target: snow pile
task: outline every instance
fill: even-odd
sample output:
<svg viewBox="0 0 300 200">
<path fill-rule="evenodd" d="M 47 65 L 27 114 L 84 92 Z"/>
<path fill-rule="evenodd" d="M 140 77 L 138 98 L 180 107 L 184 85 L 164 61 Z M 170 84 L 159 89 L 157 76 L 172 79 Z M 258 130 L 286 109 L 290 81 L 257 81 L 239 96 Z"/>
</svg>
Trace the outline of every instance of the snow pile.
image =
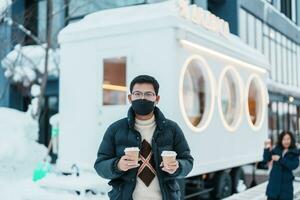
<svg viewBox="0 0 300 200">
<path fill-rule="evenodd" d="M 108 196 L 99 194 L 97 195 L 89 195 L 89 194 L 82 196 L 67 191 L 55 190 L 47 190 L 42 188 L 37 184 L 33 182 L 29 179 L 25 179 L 17 181 L 10 181 L 3 182 L 0 178 L 0 199 L 7 200 L 84 200 L 82 199 L 89 200 L 109 200 Z"/>
<path fill-rule="evenodd" d="M 0 179 L 14 179 L 24 177 L 31 177 L 34 169 L 39 161 L 43 160 L 46 154 L 46 147 L 36 142 L 38 138 L 38 130 L 39 130 L 37 121 L 33 120 L 28 113 L 23 112 L 8 108 L 3 108 L 3 106 L 0 110 L 0 175 Z"/>
<path fill-rule="evenodd" d="M 6 11 L 11 4 L 13 2 L 10 0 L 0 0 L 0 20 L 1 20 L 3 16 L 4 16 Z"/>
<path fill-rule="evenodd" d="M 6 77 L 17 83 L 22 83 L 26 87 L 28 86 L 36 80 L 41 83 L 41 78 L 44 73 L 45 63 L 45 47 L 40 45 L 34 45 L 22 46 L 19 44 L 15 46 L 14 50 L 7 54 L 5 58 L 1 62 L 3 67 L 5 71 L 4 73 Z M 59 73 L 59 54 L 58 50 L 49 49 L 48 68 L 48 72 L 49 76 L 58 77 Z"/>
</svg>

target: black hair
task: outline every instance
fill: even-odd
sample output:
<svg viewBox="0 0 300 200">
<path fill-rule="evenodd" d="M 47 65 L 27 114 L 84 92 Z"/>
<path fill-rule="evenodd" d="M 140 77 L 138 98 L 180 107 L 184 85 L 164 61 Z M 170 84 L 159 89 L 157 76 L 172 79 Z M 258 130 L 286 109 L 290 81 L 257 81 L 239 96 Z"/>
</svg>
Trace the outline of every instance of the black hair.
<svg viewBox="0 0 300 200">
<path fill-rule="evenodd" d="M 285 135 L 289 135 L 291 139 L 291 143 L 289 147 L 289 149 L 291 149 L 296 148 L 296 144 L 294 135 L 289 131 L 283 131 L 279 136 L 277 143 L 277 147 L 278 146 L 283 149 L 284 147 L 282 146 L 282 142 Z"/>
<path fill-rule="evenodd" d="M 159 84 L 155 78 L 151 76 L 147 75 L 140 75 L 136 77 L 131 81 L 130 86 L 130 93 L 132 93 L 133 88 L 135 84 L 139 84 L 146 83 L 152 84 L 156 95 L 158 95 L 159 89 Z"/>
</svg>

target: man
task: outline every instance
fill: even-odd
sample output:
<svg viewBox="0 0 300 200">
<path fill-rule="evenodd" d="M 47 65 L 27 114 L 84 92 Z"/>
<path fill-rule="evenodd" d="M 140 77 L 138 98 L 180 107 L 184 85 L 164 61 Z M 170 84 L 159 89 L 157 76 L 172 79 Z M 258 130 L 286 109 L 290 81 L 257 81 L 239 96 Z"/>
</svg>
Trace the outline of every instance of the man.
<svg viewBox="0 0 300 200">
<path fill-rule="evenodd" d="M 161 111 L 156 106 L 160 100 L 159 91 L 159 84 L 153 77 L 146 75 L 140 75 L 133 79 L 130 85 L 130 93 L 128 97 L 131 106 L 128 112 L 127 118 L 122 119 L 111 124 L 105 133 L 99 148 L 97 158 L 94 168 L 101 177 L 112 180 L 108 183 L 114 188 L 108 193 L 111 200 L 176 200 L 181 198 L 180 189 L 176 179 L 185 177 L 191 171 L 193 164 L 193 159 L 190 153 L 189 147 L 180 127 L 174 122 L 165 118 Z M 161 153 L 165 150 L 177 152 L 176 160 L 164 166 L 162 162 Z M 137 166 L 133 157 L 124 154 L 125 147 L 139 147 L 140 151 L 140 160 Z"/>
</svg>

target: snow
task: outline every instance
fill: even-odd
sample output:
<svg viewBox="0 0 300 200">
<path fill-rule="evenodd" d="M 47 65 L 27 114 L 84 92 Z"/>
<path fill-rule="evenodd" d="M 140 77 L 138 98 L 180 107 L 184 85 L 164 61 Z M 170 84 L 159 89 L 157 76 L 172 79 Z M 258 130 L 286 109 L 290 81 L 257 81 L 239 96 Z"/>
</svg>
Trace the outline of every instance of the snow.
<svg viewBox="0 0 300 200">
<path fill-rule="evenodd" d="M 41 46 L 42 45 L 34 45 L 22 46 L 18 44 L 11 52 L 7 54 L 5 58 L 1 61 L 2 65 L 5 70 L 5 77 L 10 78 L 15 82 L 23 82 L 25 85 L 36 80 L 38 77 L 37 71 L 40 75 L 44 73 L 45 61 L 45 45 Z M 58 77 L 59 73 L 59 50 L 50 49 L 49 52 L 48 68 L 48 72 L 49 76 Z"/>
<path fill-rule="evenodd" d="M 38 161 L 42 160 L 46 154 L 46 148 L 42 145 L 38 144 L 36 141 L 38 138 L 38 123 L 31 118 L 27 113 L 21 112 L 13 109 L 5 108 L 0 108 L 0 173 L 1 179 L 4 178 L 12 179 L 15 177 L 31 176 L 33 170 L 35 166 Z"/>
<path fill-rule="evenodd" d="M 46 156 L 47 148 L 43 145 L 37 143 L 39 126 L 38 128 L 38 122 L 31 118 L 30 112 L 22 112 L 14 109 L 1 107 L 0 110 L 0 191 L 0 199 L 7 200 L 79 200 L 108 200 L 107 192 L 110 190 L 107 181 L 97 176 L 95 172 L 82 171 L 78 177 L 73 175 L 67 176 L 62 175 L 57 167 L 53 166 L 51 167 L 51 171 L 41 180 L 34 182 L 32 180 L 32 174 L 38 163 L 42 161 Z M 86 189 L 90 189 L 98 193 L 95 195 L 85 193 Z M 52 118 L 52 123 L 54 124 L 58 123 L 58 115 Z M 83 191 L 80 196 L 75 191 Z"/>
<path fill-rule="evenodd" d="M 51 116 L 50 121 L 51 126 L 53 126 L 57 127 L 59 123 L 59 114 L 54 114 L 56 115 Z"/>
<path fill-rule="evenodd" d="M 11 4 L 13 2 L 10 0 L 0 0 L 0 21 L 5 12 Z"/>
<path fill-rule="evenodd" d="M 36 97 L 40 95 L 41 93 L 41 89 L 40 85 L 34 84 L 33 86 L 32 84 L 31 91 L 31 95 L 34 97 Z"/>
<path fill-rule="evenodd" d="M 73 192 L 64 191 L 51 189 L 47 189 L 41 188 L 38 184 L 33 182 L 29 179 L 25 179 L 17 181 L 9 181 L 3 182 L 0 178 L 0 199 L 7 200 L 106 200 L 110 199 L 107 196 L 99 194 L 97 195 L 87 195 L 79 196 Z"/>
<path fill-rule="evenodd" d="M 28 107 L 28 108 L 27 112 L 33 114 L 31 115 L 35 115 L 37 113 L 38 109 L 38 100 L 39 102 L 38 97 L 34 97 L 31 101 L 31 103 Z"/>
</svg>

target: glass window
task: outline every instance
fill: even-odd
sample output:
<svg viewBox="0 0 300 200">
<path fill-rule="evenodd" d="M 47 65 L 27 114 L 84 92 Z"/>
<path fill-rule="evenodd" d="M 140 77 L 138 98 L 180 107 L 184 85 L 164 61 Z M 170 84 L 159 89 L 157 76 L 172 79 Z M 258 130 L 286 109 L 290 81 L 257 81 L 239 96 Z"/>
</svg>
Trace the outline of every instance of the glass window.
<svg viewBox="0 0 300 200">
<path fill-rule="evenodd" d="M 270 137 L 272 141 L 273 144 L 276 143 L 278 134 L 278 130 L 276 129 L 278 129 L 277 124 L 278 119 L 277 118 L 277 102 L 270 102 L 269 107 L 269 125 Z"/>
<path fill-rule="evenodd" d="M 200 131 L 206 127 L 210 120 L 212 115 L 213 103 L 213 92 L 215 91 L 212 87 L 213 82 L 212 81 L 211 73 L 205 61 L 197 57 L 193 57 L 187 62 L 188 64 L 184 67 L 183 81 L 181 84 L 180 95 L 181 107 L 185 121 L 191 128 L 197 130 L 195 131 Z"/>
<path fill-rule="evenodd" d="M 270 46 L 270 41 L 268 36 L 269 34 L 269 29 L 267 25 L 264 25 L 264 32 L 263 36 L 264 34 L 263 40 L 264 38 L 263 48 L 263 52 L 267 59 L 269 60 L 270 58 L 269 52 Z"/>
<path fill-rule="evenodd" d="M 282 81 L 283 72 L 282 61 L 282 55 L 281 38 L 281 34 L 277 32 L 276 35 L 276 65 L 277 73 L 276 71 L 277 76 L 277 80 L 280 84 Z"/>
<path fill-rule="evenodd" d="M 282 0 L 281 3 L 281 12 L 284 14 L 290 19 L 292 18 L 292 0 Z"/>
<path fill-rule="evenodd" d="M 261 81 L 256 77 L 255 76 L 249 79 L 250 80 L 248 88 L 247 106 L 248 110 L 247 108 L 248 115 L 247 115 L 250 126 L 256 128 L 260 128 L 261 125 L 263 121 L 264 108 L 263 103 L 264 105 L 264 91 L 262 87 Z"/>
<path fill-rule="evenodd" d="M 262 24 L 261 20 L 257 19 L 256 22 L 256 47 L 258 50 L 259 51 L 262 53 L 263 52 L 262 49 L 262 39 L 263 35 L 262 30 Z"/>
<path fill-rule="evenodd" d="M 297 12 L 296 14 L 297 10 L 296 0 L 292 0 L 291 11 L 292 12 L 291 15 L 292 15 L 291 18 L 293 22 L 296 22 L 297 21 L 296 17 L 297 19 Z M 299 2 L 299 0 L 298 0 L 298 4 Z"/>
<path fill-rule="evenodd" d="M 114 58 L 108 58 L 103 60 L 103 105 L 125 105 L 126 103 L 126 90 L 127 92 L 126 83 L 126 57 L 118 57 Z"/>
<path fill-rule="evenodd" d="M 289 115 L 288 110 L 289 104 L 287 103 L 283 103 L 283 130 L 289 130 Z"/>
<path fill-rule="evenodd" d="M 278 130 L 280 134 L 284 129 L 283 113 L 284 115 L 283 108 L 283 104 L 282 102 L 278 102 L 278 123 L 279 125 Z"/>
<path fill-rule="evenodd" d="M 283 44 L 282 51 L 282 69 L 286 69 L 284 70 L 283 71 L 283 82 L 281 82 L 287 84 L 287 69 L 286 71 L 287 67 L 287 57 L 286 42 L 286 37 L 282 35 L 282 46 Z"/>
<path fill-rule="evenodd" d="M 286 68 L 288 79 L 287 78 L 288 82 L 287 82 L 290 86 L 292 83 L 293 78 L 292 75 L 292 67 L 291 62 L 292 58 L 291 54 L 292 56 L 291 47 L 291 41 L 289 40 L 287 40 L 287 68 Z"/>
<path fill-rule="evenodd" d="M 242 113 L 241 112 L 241 89 L 237 86 L 241 86 L 240 79 L 238 73 L 231 68 L 227 67 L 221 75 L 220 79 L 219 94 L 219 106 L 221 117 L 225 126 L 230 130 L 234 130 L 237 126 L 240 121 Z"/>
<path fill-rule="evenodd" d="M 293 77 L 293 86 L 297 87 L 297 72 L 298 74 L 297 65 L 297 60 L 295 59 L 297 59 L 296 55 L 297 57 L 296 52 L 296 45 L 293 41 L 292 43 L 292 61 Z"/>
<path fill-rule="evenodd" d="M 271 67 L 271 78 L 274 80 L 278 80 L 277 76 L 281 74 L 277 74 L 276 71 L 277 73 L 276 66 L 276 51 L 275 42 L 274 40 L 270 40 L 270 56 L 271 60 L 270 58 L 271 63 L 270 61 Z"/>
<path fill-rule="evenodd" d="M 248 32 L 247 30 L 248 36 L 248 43 L 251 47 L 255 48 L 255 26 L 254 22 L 255 24 L 255 19 L 251 14 L 247 14 L 248 22 Z"/>
<path fill-rule="evenodd" d="M 299 144 L 300 140 L 300 106 L 297 106 L 296 110 L 297 108 L 297 129 L 295 134 L 296 134 L 297 141 Z"/>
<path fill-rule="evenodd" d="M 296 105 L 290 104 L 289 107 L 289 115 L 290 119 L 289 122 L 290 122 L 289 126 L 289 130 L 294 134 L 296 134 L 297 128 L 297 109 Z"/>
<path fill-rule="evenodd" d="M 246 24 L 247 24 L 246 18 L 246 14 L 247 14 L 244 9 L 240 9 L 240 24 L 239 22 L 240 26 L 240 37 L 242 40 L 243 41 L 246 43 L 247 43 L 247 28 Z"/>
<path fill-rule="evenodd" d="M 300 86 L 300 47 L 298 44 L 297 46 L 297 66 L 296 64 L 297 68 L 297 78 L 298 80 L 297 79 L 298 85 L 299 88 Z"/>
</svg>

